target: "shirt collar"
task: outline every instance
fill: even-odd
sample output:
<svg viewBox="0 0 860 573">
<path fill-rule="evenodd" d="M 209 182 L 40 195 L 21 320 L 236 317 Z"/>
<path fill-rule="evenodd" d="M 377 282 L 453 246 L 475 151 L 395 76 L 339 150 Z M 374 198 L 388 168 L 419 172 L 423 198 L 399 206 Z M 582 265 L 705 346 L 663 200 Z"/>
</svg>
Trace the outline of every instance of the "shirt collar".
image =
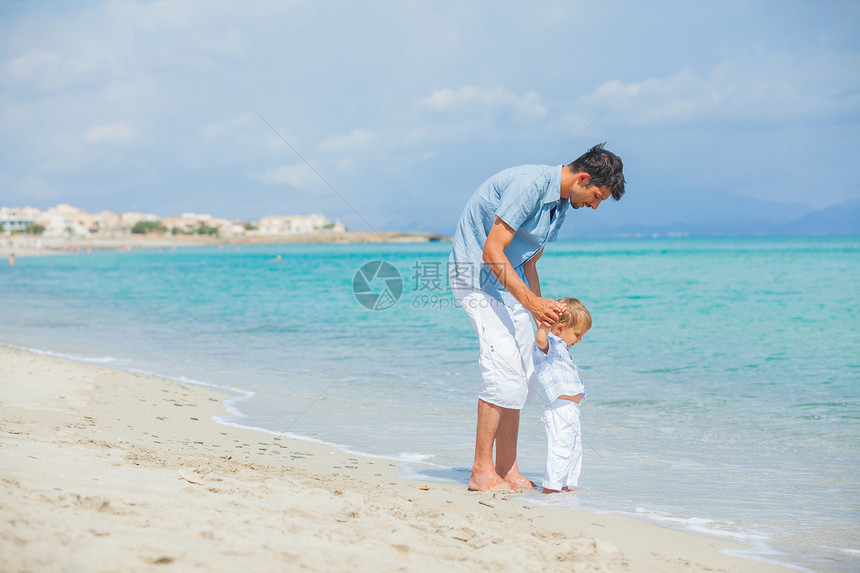
<svg viewBox="0 0 860 573">
<path fill-rule="evenodd" d="M 548 332 L 548 339 L 553 342 L 553 347 L 558 351 L 562 349 L 567 350 L 565 346 L 564 341 L 558 336 L 551 332 Z"/>
<path fill-rule="evenodd" d="M 561 199 L 560 192 L 560 177 L 562 166 L 553 166 L 552 169 L 557 170 L 557 177 L 553 176 L 552 180 L 554 184 L 548 189 L 544 198 L 541 204 L 555 204 L 559 203 Z"/>
</svg>

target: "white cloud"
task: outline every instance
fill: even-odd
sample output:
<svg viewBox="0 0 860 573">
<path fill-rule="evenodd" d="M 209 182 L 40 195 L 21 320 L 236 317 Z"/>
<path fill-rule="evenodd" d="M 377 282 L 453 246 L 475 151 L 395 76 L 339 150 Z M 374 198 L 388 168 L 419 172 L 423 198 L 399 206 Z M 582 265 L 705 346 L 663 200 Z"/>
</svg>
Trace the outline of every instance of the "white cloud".
<svg viewBox="0 0 860 573">
<path fill-rule="evenodd" d="M 7 62 L 3 67 L 2 78 L 5 83 L 16 85 L 31 85 L 41 89 L 55 89 L 72 83 L 91 70 L 91 66 L 75 56 L 64 56 L 52 51 L 38 50 L 33 50 Z"/>
<path fill-rule="evenodd" d="M 182 2 L 138 2 L 121 0 L 106 2 L 104 6 L 63 11 L 62 16 L 39 10 L 22 19 L 19 26 L 0 46 L 5 62 L 0 64 L 0 83 L 51 90 L 88 81 L 103 82 L 106 75 L 115 78 L 153 73 L 159 74 L 172 69 L 196 71 L 218 69 L 227 62 L 244 59 L 248 56 L 252 43 L 248 33 L 235 25 L 235 20 L 243 18 L 243 8 L 226 3 L 190 1 Z"/>
<path fill-rule="evenodd" d="M 497 136 L 506 131 L 505 122 L 498 122 L 498 114 L 512 116 L 532 122 L 543 119 L 548 113 L 535 92 L 519 95 L 500 87 L 488 89 L 470 86 L 457 89 L 442 89 L 434 91 L 427 96 L 414 101 L 411 113 L 391 115 L 384 124 L 355 129 L 350 132 L 330 135 L 321 141 L 315 151 L 331 158 L 331 163 L 344 172 L 352 172 L 360 162 L 370 158 L 387 162 L 396 161 L 423 162 L 434 156 L 436 147 L 452 140 L 463 141 Z"/>
<path fill-rule="evenodd" d="M 475 105 L 493 109 L 507 109 L 522 115 L 535 118 L 544 117 L 547 113 L 546 108 L 541 104 L 540 97 L 534 92 L 528 92 L 522 95 L 515 94 L 501 87 L 489 88 L 484 88 L 472 86 L 466 86 L 456 90 L 447 88 L 435 91 L 428 96 L 417 101 L 417 107 L 438 112 L 444 112 Z"/>
<path fill-rule="evenodd" d="M 164 85 L 159 83 L 159 79 L 151 75 L 140 74 L 129 77 L 124 77 L 117 79 L 110 78 L 104 84 L 103 90 L 100 94 L 103 98 L 103 105 L 110 106 L 112 109 L 122 107 L 133 109 L 138 113 L 152 113 L 164 100 L 163 96 Z"/>
<path fill-rule="evenodd" d="M 381 151 L 384 144 L 384 142 L 379 135 L 369 130 L 359 129 L 346 134 L 334 135 L 328 137 L 321 142 L 318 147 L 318 152 L 329 154 L 366 154 Z"/>
<path fill-rule="evenodd" d="M 248 173 L 250 178 L 268 185 L 274 186 L 279 185 L 287 185 L 301 189 L 314 185 L 320 182 L 319 178 L 310 166 L 304 163 L 298 163 L 290 165 L 286 165 L 266 170 L 260 173 Z"/>
<path fill-rule="evenodd" d="M 215 141 L 227 139 L 233 139 L 243 132 L 258 128 L 261 121 L 257 115 L 251 112 L 245 112 L 218 122 L 209 123 L 201 129 L 201 135 L 208 141 Z"/>
<path fill-rule="evenodd" d="M 280 137 L 254 112 L 244 112 L 220 121 L 207 124 L 200 131 L 200 137 L 209 144 L 222 146 L 226 152 L 235 155 L 237 148 L 241 148 L 255 155 L 262 153 L 271 156 L 282 156 L 286 153 L 293 153 Z M 299 140 L 298 136 L 292 133 L 279 131 L 290 144 L 297 145 Z"/>
<path fill-rule="evenodd" d="M 120 122 L 110 124 L 91 127 L 86 133 L 85 140 L 91 143 L 129 143 L 137 138 L 136 132 L 126 124 Z"/>
<path fill-rule="evenodd" d="M 489 89 L 468 86 L 457 89 L 442 89 L 434 91 L 427 96 L 413 101 L 413 108 L 409 113 L 391 114 L 386 121 L 325 137 L 315 148 L 314 152 L 327 157 L 327 164 L 349 174 L 355 173 L 360 165 L 368 161 L 381 161 L 387 163 L 422 163 L 434 157 L 438 148 L 452 141 L 490 140 L 509 137 L 512 132 L 523 133 L 523 124 L 544 126 L 547 112 L 536 93 L 530 92 L 520 95 L 500 87 Z M 512 127 L 507 118 L 515 118 L 517 127 Z"/>
<path fill-rule="evenodd" d="M 251 45 L 249 38 L 236 24 L 243 19 L 242 10 L 228 3 L 185 1 L 187 2 L 159 1 L 146 3 L 130 2 L 110 4 L 106 12 L 108 24 L 128 29 L 131 35 L 137 34 L 159 38 L 160 42 L 148 53 L 148 57 L 166 65 L 195 70 L 205 70 L 219 67 L 223 59 L 243 58 L 247 56 Z"/>
<path fill-rule="evenodd" d="M 656 77 L 637 82 L 609 81 L 599 86 L 595 91 L 579 100 L 579 105 L 609 108 L 612 116 L 634 125 L 699 123 L 717 120 L 791 122 L 839 113 L 860 111 L 860 97 L 856 94 L 860 85 L 860 56 L 852 54 L 845 56 L 823 55 L 794 58 L 783 56 L 740 57 L 726 61 L 701 74 L 685 70 L 667 77 Z"/>
<path fill-rule="evenodd" d="M 60 57 L 58 53 L 39 51 L 33 51 L 24 55 L 9 62 L 6 67 L 8 75 L 11 79 L 23 82 L 29 81 L 35 76 L 41 75 L 47 72 L 53 72 L 58 64 Z"/>
</svg>

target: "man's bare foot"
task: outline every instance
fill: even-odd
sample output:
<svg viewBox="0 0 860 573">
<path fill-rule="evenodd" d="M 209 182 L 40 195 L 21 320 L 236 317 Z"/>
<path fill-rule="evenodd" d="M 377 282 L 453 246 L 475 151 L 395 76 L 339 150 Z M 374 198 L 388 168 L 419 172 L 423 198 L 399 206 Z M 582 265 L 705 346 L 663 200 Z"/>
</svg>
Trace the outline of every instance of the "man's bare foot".
<svg viewBox="0 0 860 573">
<path fill-rule="evenodd" d="M 478 473 L 473 470 L 469 482 L 469 491 L 489 491 L 510 490 L 514 489 L 513 486 L 494 472 Z"/>
<path fill-rule="evenodd" d="M 504 477 L 505 481 L 515 488 L 533 488 L 537 487 L 535 483 L 518 473 L 520 472 L 510 472 Z"/>
</svg>

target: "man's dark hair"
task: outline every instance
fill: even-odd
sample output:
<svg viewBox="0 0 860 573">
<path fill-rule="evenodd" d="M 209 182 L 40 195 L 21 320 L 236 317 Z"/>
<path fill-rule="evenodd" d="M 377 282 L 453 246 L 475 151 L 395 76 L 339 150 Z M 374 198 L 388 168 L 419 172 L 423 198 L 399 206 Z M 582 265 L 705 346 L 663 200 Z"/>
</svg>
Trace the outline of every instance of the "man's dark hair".
<svg viewBox="0 0 860 573">
<path fill-rule="evenodd" d="M 621 159 L 613 153 L 604 149 L 605 142 L 592 147 L 584 154 L 568 165 L 573 173 L 584 172 L 590 174 L 590 181 L 588 187 L 596 186 L 601 187 L 606 186 L 610 188 L 612 197 L 617 201 L 622 197 L 625 191 L 625 179 L 623 173 L 623 165 Z"/>
</svg>

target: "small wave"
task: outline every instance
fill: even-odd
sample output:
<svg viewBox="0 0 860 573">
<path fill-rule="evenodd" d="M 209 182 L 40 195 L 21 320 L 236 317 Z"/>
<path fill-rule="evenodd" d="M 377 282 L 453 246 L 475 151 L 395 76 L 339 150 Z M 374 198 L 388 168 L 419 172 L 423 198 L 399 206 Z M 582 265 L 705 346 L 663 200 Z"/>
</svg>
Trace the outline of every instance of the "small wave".
<svg viewBox="0 0 860 573">
<path fill-rule="evenodd" d="M 209 388 L 229 393 L 237 394 L 238 396 L 229 399 L 224 402 L 224 406 L 229 410 L 228 404 L 250 398 L 256 395 L 254 392 L 224 385 L 210 383 L 182 376 L 174 376 L 161 374 L 156 372 L 132 368 L 125 368 L 124 371 L 167 380 L 198 386 Z M 237 415 L 242 415 L 237 409 Z"/>
<path fill-rule="evenodd" d="M 749 542 L 753 549 L 733 548 L 723 548 L 717 551 L 724 554 L 748 559 L 762 562 L 805 573 L 816 573 L 815 571 L 798 565 L 794 565 L 777 559 L 772 559 L 768 556 L 786 555 L 782 553 L 774 550 L 767 545 L 759 546 Z"/>
<path fill-rule="evenodd" d="M 326 445 L 335 448 L 345 454 L 360 456 L 366 458 L 378 459 L 406 463 L 417 463 L 428 464 L 427 460 L 434 456 L 430 454 L 414 453 L 406 452 L 395 454 L 376 454 L 355 450 L 348 446 L 305 435 L 281 431 L 276 431 L 261 427 L 237 422 L 222 416 L 213 416 L 212 420 L 223 425 L 236 428 L 255 431 L 278 437 L 285 437 L 289 439 L 305 441 Z M 238 415 L 233 417 L 246 417 L 237 410 Z"/>
<path fill-rule="evenodd" d="M 422 461 L 406 462 L 399 465 L 399 468 L 402 474 L 400 479 L 419 481 L 455 484 L 461 484 L 465 487 L 468 483 L 471 472 L 471 468 L 461 467 L 451 467 L 423 460 Z"/>
<path fill-rule="evenodd" d="M 108 364 L 123 360 L 119 358 L 110 356 L 96 357 L 80 355 L 70 354 L 54 351 L 3 343 L 3 345 L 8 347 L 63 359 L 81 363 L 98 364 Z"/>
<path fill-rule="evenodd" d="M 809 569 L 773 558 L 786 555 L 771 546 L 769 537 L 759 533 L 737 529 L 733 522 L 718 522 L 707 518 L 691 517 L 682 518 L 640 507 L 633 512 L 625 511 L 603 510 L 583 505 L 589 491 L 578 488 L 586 494 L 585 498 L 576 495 L 556 496 L 524 496 L 518 499 L 537 505 L 550 505 L 582 509 L 597 514 L 616 514 L 649 521 L 659 526 L 686 531 L 700 535 L 722 539 L 728 542 L 742 545 L 746 547 L 727 547 L 719 549 L 721 553 L 767 563 L 806 573 L 816 573 Z"/>
<path fill-rule="evenodd" d="M 678 528 L 698 534 L 718 538 L 745 545 L 747 547 L 727 547 L 719 549 L 720 553 L 750 559 L 771 564 L 806 573 L 816 573 L 812 570 L 796 565 L 790 564 L 772 557 L 786 555 L 770 546 L 769 537 L 760 533 L 735 529 L 735 524 L 731 522 L 718 522 L 710 519 L 693 517 L 687 518 L 680 518 L 638 507 L 635 514 L 624 512 L 617 512 L 621 514 L 642 517 L 656 524 L 673 528 Z"/>
<path fill-rule="evenodd" d="M 841 548 L 837 547 L 835 548 L 830 548 L 845 554 L 850 555 L 856 556 L 860 556 L 860 549 L 845 548 Z"/>
</svg>

